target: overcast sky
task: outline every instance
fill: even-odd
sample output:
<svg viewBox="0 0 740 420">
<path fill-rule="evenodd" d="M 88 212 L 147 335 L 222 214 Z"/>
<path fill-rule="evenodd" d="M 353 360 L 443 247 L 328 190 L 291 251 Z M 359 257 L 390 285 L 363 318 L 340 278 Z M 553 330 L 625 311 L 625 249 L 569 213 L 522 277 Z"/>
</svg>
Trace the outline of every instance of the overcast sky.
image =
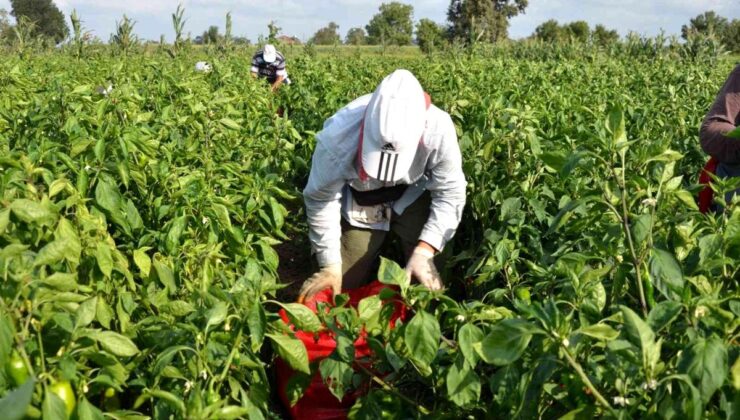
<svg viewBox="0 0 740 420">
<path fill-rule="evenodd" d="M 383 1 L 356 0 L 119 0 L 54 0 L 67 16 L 76 8 L 86 27 L 106 42 L 124 12 L 136 22 L 135 31 L 141 38 L 158 40 L 162 33 L 170 41 L 173 37 L 171 14 L 180 2 L 184 4 L 187 19 L 186 32 L 191 32 L 193 37 L 201 33 L 210 25 L 217 25 L 223 30 L 226 11 L 231 11 L 234 22 L 234 35 L 243 35 L 255 42 L 259 35 L 267 33 L 267 23 L 274 19 L 285 33 L 306 40 L 319 28 L 331 21 L 338 23 L 342 38 L 351 27 L 363 26 L 367 23 Z M 510 36 L 517 38 L 530 35 L 536 26 L 546 20 L 553 19 L 563 22 L 585 20 L 593 25 L 601 23 L 624 34 L 633 31 L 647 35 L 655 35 L 662 29 L 669 34 L 679 34 L 681 25 L 693 17 L 707 10 L 714 10 L 727 18 L 740 18 L 740 0 L 531 0 L 526 13 L 513 19 L 511 23 Z M 448 0 L 408 0 L 403 2 L 414 6 L 414 19 L 429 18 L 441 23 L 445 22 Z M 10 0 L 0 0 L 0 8 L 10 9 Z"/>
</svg>

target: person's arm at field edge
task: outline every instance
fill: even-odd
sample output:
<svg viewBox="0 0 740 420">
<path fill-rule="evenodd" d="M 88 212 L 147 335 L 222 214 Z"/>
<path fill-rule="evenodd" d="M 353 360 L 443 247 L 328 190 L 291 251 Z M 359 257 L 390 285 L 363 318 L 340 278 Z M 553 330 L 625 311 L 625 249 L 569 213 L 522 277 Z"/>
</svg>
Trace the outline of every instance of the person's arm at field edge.
<svg viewBox="0 0 740 420">
<path fill-rule="evenodd" d="M 274 92 L 277 91 L 283 83 L 285 79 L 285 76 L 281 75 L 278 75 L 276 81 L 273 83 L 271 88 L 273 93 Z"/>
<path fill-rule="evenodd" d="M 702 149 L 707 153 L 721 162 L 729 164 L 740 164 L 740 140 L 725 137 L 727 133 L 735 129 L 737 119 L 740 114 L 740 66 L 737 66 L 730 75 L 717 96 L 715 101 L 703 122 L 700 131 L 700 138 Z"/>
</svg>

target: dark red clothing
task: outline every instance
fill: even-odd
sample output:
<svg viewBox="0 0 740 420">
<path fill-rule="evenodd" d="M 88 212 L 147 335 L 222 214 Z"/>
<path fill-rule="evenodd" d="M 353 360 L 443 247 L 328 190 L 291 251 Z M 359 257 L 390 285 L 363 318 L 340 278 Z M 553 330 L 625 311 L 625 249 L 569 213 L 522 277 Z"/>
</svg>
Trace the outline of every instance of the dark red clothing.
<svg viewBox="0 0 740 420">
<path fill-rule="evenodd" d="M 740 122 L 740 64 L 732 72 L 717 96 L 714 103 L 703 121 L 700 131 L 701 146 L 705 152 L 724 164 L 735 165 L 740 164 L 740 140 L 725 137 L 725 134 L 735 129 Z"/>
</svg>

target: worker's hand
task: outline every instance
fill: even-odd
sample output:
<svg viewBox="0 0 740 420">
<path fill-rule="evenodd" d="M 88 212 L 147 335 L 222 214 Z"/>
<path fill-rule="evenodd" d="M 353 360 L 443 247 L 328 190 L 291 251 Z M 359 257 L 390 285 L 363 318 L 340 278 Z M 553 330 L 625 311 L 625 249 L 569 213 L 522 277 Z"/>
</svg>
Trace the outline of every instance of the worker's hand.
<svg viewBox="0 0 740 420">
<path fill-rule="evenodd" d="M 334 296 L 341 294 L 342 279 L 341 264 L 332 264 L 324 267 L 304 282 L 299 293 L 298 302 L 303 303 L 306 298 L 310 298 L 317 293 L 327 288 L 331 288 Z"/>
<path fill-rule="evenodd" d="M 425 247 L 417 246 L 411 256 L 405 268 L 406 272 L 410 279 L 414 278 L 431 290 L 441 290 L 443 287 L 443 282 L 437 270 L 433 260 L 434 256 L 434 252 Z"/>
</svg>

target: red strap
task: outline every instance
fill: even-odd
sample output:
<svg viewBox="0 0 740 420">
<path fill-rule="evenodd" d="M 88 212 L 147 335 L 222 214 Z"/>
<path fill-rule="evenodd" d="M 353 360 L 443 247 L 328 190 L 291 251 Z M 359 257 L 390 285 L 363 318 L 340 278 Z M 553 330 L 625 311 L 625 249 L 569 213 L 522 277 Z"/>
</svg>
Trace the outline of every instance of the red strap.
<svg viewBox="0 0 740 420">
<path fill-rule="evenodd" d="M 357 163 L 358 173 L 360 180 L 364 182 L 367 181 L 369 177 L 364 168 L 362 164 L 362 151 L 364 135 L 364 116 L 360 124 L 360 126 L 358 146 L 356 159 Z M 426 92 L 424 92 L 425 100 L 425 104 L 427 111 L 431 105 L 431 99 L 430 95 Z"/>
<path fill-rule="evenodd" d="M 719 162 L 712 156 L 701 171 L 699 177 L 699 183 L 706 186 L 699 192 L 698 201 L 699 209 L 701 213 L 707 213 L 710 209 L 714 193 L 711 187 L 711 179 L 710 174 L 716 174 L 717 166 Z"/>
</svg>

